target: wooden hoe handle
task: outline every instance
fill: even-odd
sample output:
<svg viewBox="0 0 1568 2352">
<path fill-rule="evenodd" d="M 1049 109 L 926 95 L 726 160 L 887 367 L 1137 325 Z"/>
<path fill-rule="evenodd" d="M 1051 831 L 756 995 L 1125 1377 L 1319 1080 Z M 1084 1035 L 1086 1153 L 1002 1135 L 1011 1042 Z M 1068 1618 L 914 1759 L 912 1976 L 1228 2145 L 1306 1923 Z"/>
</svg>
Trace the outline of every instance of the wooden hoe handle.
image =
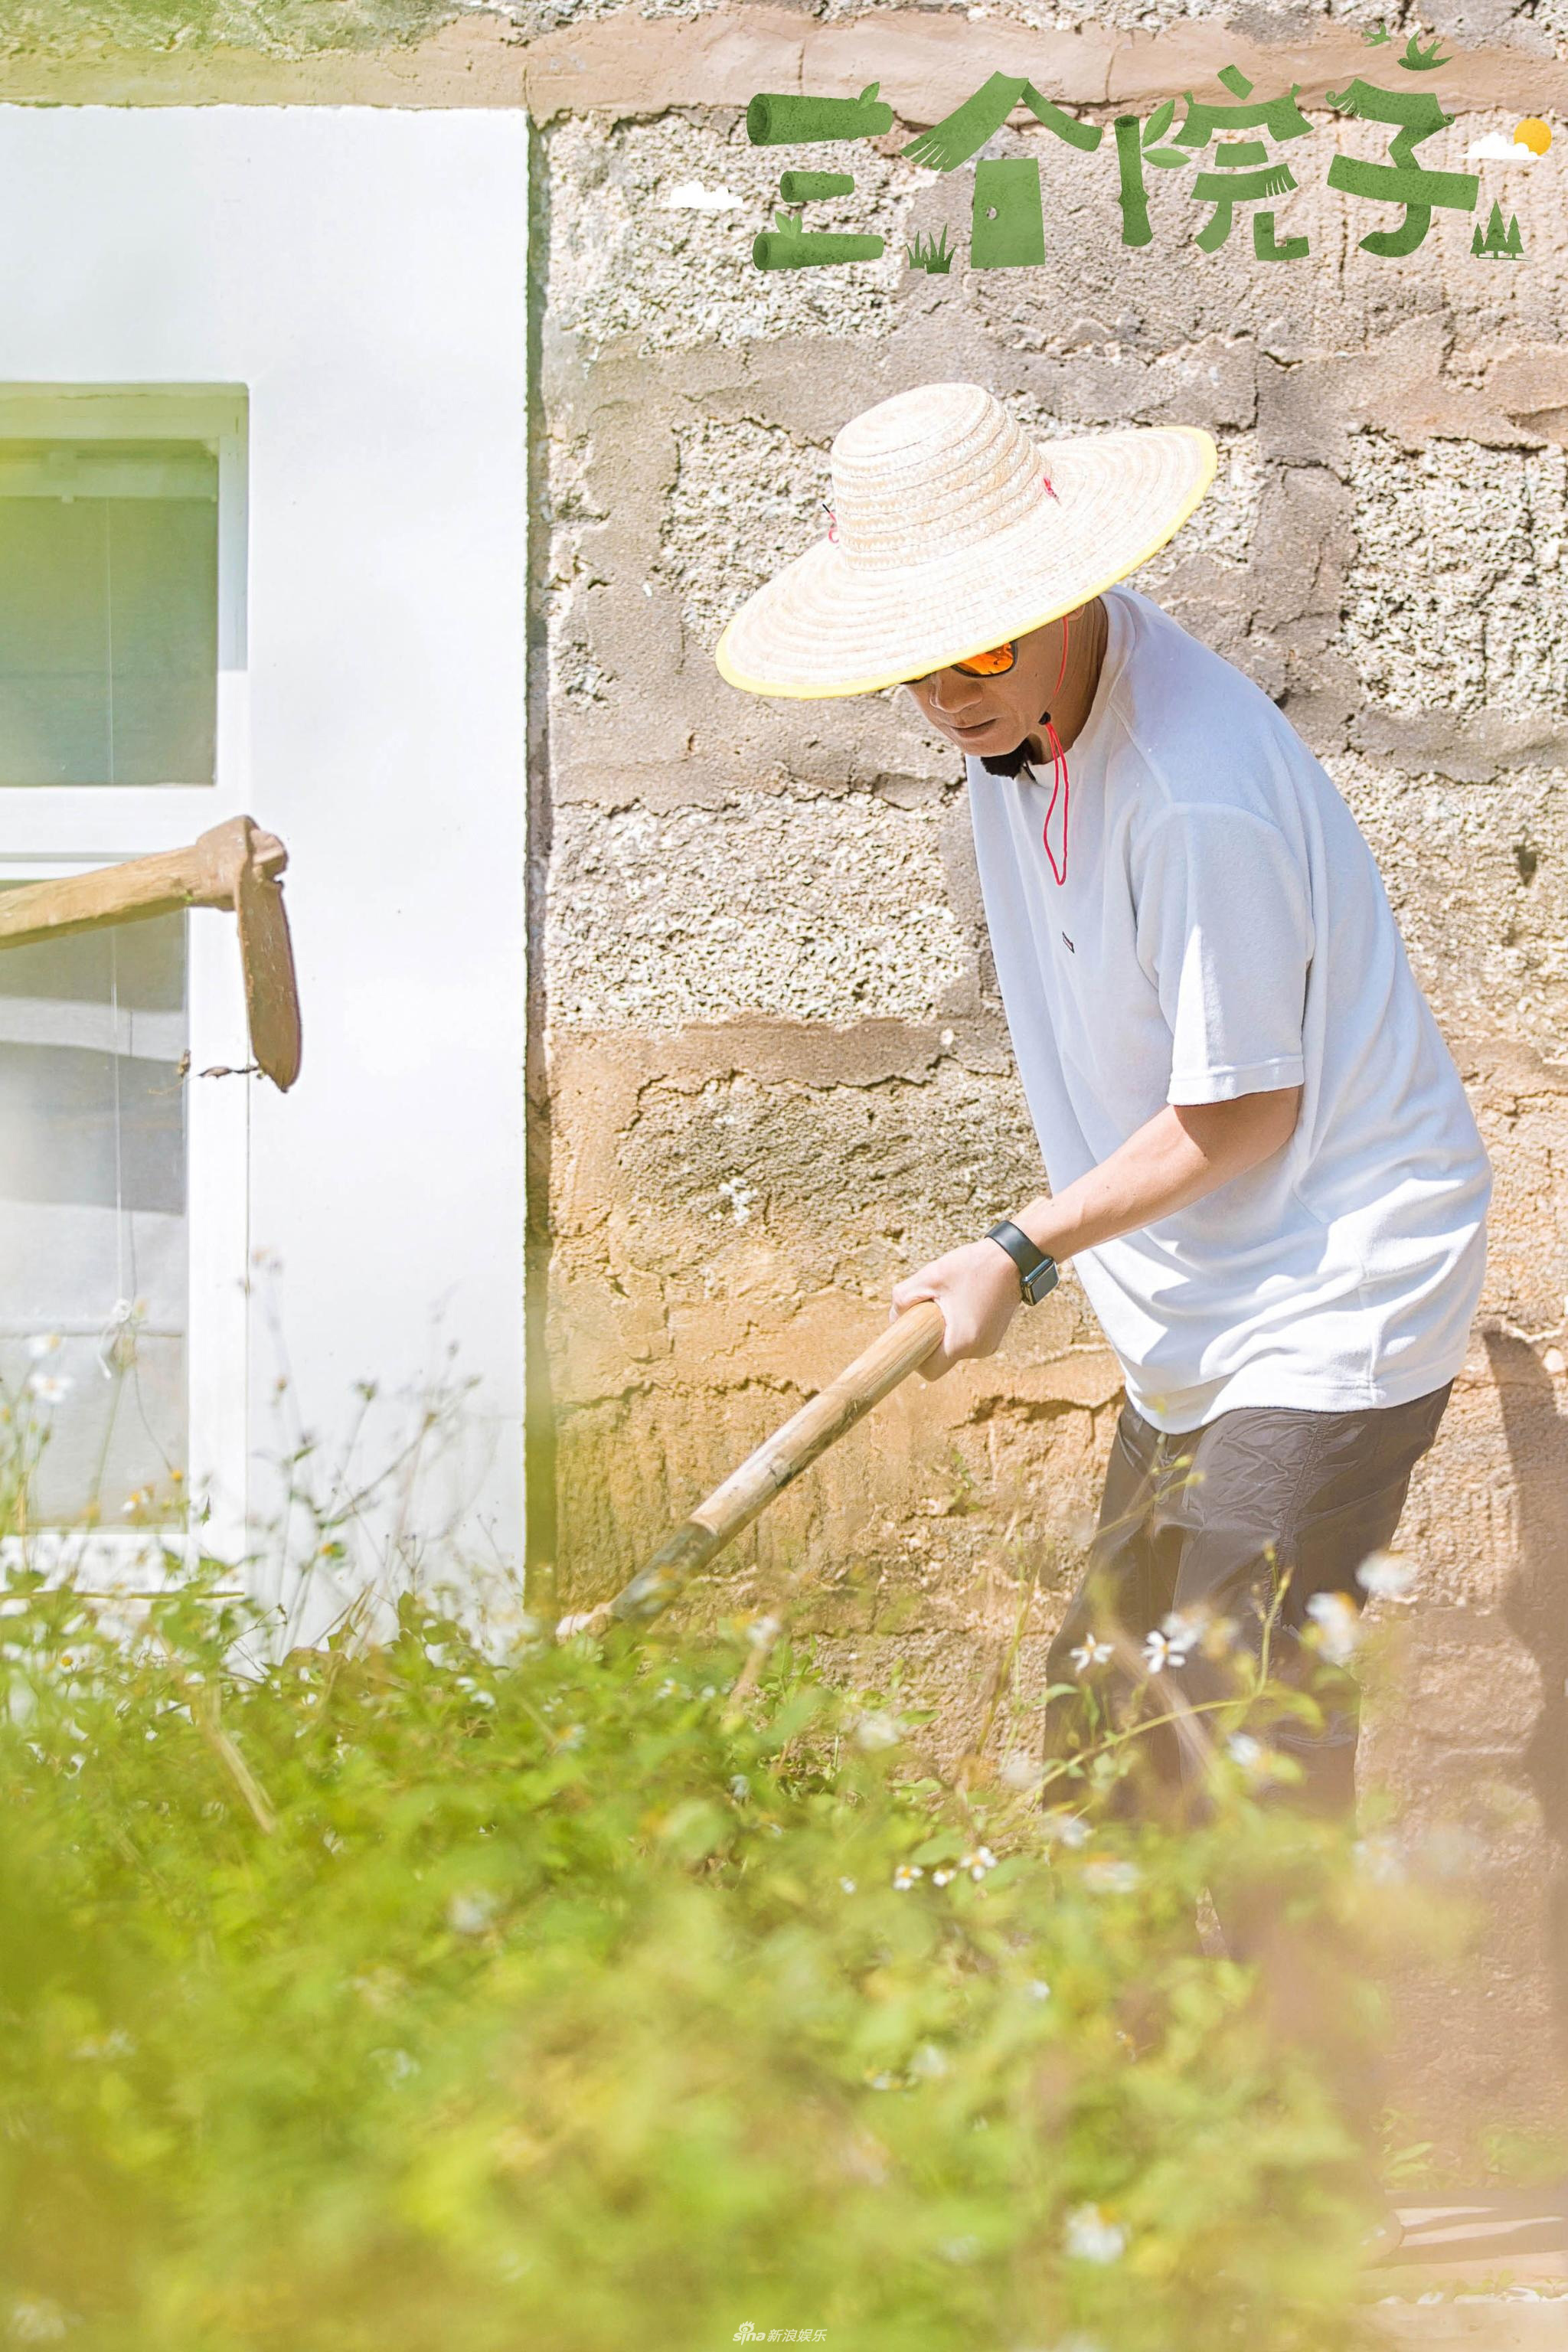
<svg viewBox="0 0 1568 2352">
<path fill-rule="evenodd" d="M 942 1310 L 934 1301 L 922 1301 L 900 1316 L 877 1339 L 760 1446 L 675 1529 L 646 1568 L 617 1596 L 591 1611 L 561 1619 L 558 1633 L 596 1632 L 611 1620 L 645 1623 L 660 1614 L 689 1576 L 703 1567 L 796 1477 L 928 1358 L 945 1335 Z"/>
<path fill-rule="evenodd" d="M 234 908 L 241 873 L 250 863 L 252 839 L 271 879 L 288 862 L 280 842 L 256 832 L 249 818 L 240 817 L 207 831 L 190 846 L 0 893 L 0 944 L 16 945 L 175 911 L 192 906 Z"/>
<path fill-rule="evenodd" d="M 289 860 L 281 840 L 258 829 L 248 816 L 238 816 L 210 829 L 185 847 L 0 893 L 0 949 L 201 907 L 234 910 L 238 920 L 248 1021 L 257 1063 L 281 1090 L 292 1086 L 300 1068 L 300 1032 L 297 987 L 279 877 Z"/>
</svg>

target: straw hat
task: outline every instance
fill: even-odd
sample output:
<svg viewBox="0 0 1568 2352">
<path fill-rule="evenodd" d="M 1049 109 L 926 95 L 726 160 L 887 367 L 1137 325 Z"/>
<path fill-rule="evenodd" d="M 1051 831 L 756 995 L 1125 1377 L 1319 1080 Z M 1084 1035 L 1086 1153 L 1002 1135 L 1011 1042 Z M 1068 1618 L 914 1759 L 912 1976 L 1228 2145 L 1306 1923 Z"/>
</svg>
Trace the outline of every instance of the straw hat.
<svg viewBox="0 0 1568 2352">
<path fill-rule="evenodd" d="M 1188 426 L 1132 428 L 1036 444 L 987 390 L 973 383 L 942 383 L 914 388 L 882 401 L 845 425 L 831 445 L 833 530 L 747 600 L 725 628 L 715 655 L 721 673 L 733 686 L 756 694 L 806 698 L 866 693 L 971 656 L 1073 610 L 1153 555 L 1194 509 L 1214 478 L 1217 453 L 1208 434 Z"/>
</svg>

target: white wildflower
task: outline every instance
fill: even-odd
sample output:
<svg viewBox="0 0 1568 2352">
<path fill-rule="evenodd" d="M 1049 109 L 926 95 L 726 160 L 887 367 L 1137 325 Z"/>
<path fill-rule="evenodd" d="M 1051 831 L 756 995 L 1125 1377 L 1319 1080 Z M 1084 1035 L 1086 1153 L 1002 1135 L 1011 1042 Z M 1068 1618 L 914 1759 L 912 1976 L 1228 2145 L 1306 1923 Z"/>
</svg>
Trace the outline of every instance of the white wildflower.
<svg viewBox="0 0 1568 2352">
<path fill-rule="evenodd" d="M 1163 1629 L 1149 1632 L 1145 1638 L 1144 1659 L 1149 1671 L 1153 1674 L 1184 1668 L 1187 1661 L 1187 1650 Z"/>
<path fill-rule="evenodd" d="M 894 1871 L 892 1880 L 893 1886 L 899 1891 L 907 1891 L 924 1874 L 922 1866 L 901 1863 Z"/>
<path fill-rule="evenodd" d="M 28 1357 L 35 1362 L 40 1361 L 59 1349 L 63 1344 L 62 1335 L 55 1332 L 31 1336 L 26 1342 Z"/>
<path fill-rule="evenodd" d="M 61 1402 L 74 1383 L 68 1375 L 50 1374 L 39 1371 L 30 1375 L 27 1381 L 28 1389 L 40 1403 L 49 1406 Z"/>
<path fill-rule="evenodd" d="M 1083 1875 L 1085 1885 L 1096 1892 L 1121 1894 L 1133 1892 L 1141 1882 L 1141 1874 L 1136 1864 L 1128 1860 L 1103 1856 L 1093 1860 L 1085 1865 Z"/>
<path fill-rule="evenodd" d="M 1070 1849 L 1077 1849 L 1086 1843 L 1092 1832 L 1089 1824 L 1079 1815 L 1059 1811 L 1046 1814 L 1042 1826 L 1047 1838 Z"/>
<path fill-rule="evenodd" d="M 1356 1580 L 1371 1598 L 1402 1601 L 1409 1597 L 1416 1581 L 1417 1571 L 1415 1564 L 1404 1556 L 1384 1550 L 1373 1552 L 1356 1571 Z"/>
<path fill-rule="evenodd" d="M 782 1630 L 782 1622 L 774 1615 L 763 1615 L 752 1621 L 746 1630 L 746 1638 L 752 1647 L 763 1647 L 773 1643 Z"/>
<path fill-rule="evenodd" d="M 873 1711 L 861 1715 L 855 1724 L 855 1736 L 858 1746 L 864 1750 L 870 1751 L 887 1748 L 898 1743 L 903 1734 L 896 1717 L 885 1712 Z"/>
<path fill-rule="evenodd" d="M 1051 1998 L 1051 1987 L 1045 1979 L 1036 1979 L 1029 1981 L 1026 1988 L 1030 1997 L 1037 2000 L 1044 2000 Z"/>
<path fill-rule="evenodd" d="M 1248 1779 L 1258 1780 L 1270 1777 L 1272 1763 L 1270 1753 L 1262 1741 L 1248 1733 L 1237 1733 L 1229 1738 L 1226 1744 L 1228 1754 Z"/>
<path fill-rule="evenodd" d="M 498 1907 L 495 1896 L 487 1890 L 479 1889 L 454 1895 L 447 1906 L 446 1916 L 447 1927 L 455 1933 L 465 1936 L 476 1936 L 483 1933 L 492 1923 Z"/>
<path fill-rule="evenodd" d="M 76 2046 L 73 2054 L 82 2060 L 111 2060 L 132 2056 L 137 2046 L 134 2039 L 121 2029 L 115 2028 L 103 2037 L 90 2037 Z"/>
<path fill-rule="evenodd" d="M 944 1867 L 932 1870 L 932 1884 L 936 1886 L 945 1886 L 958 1874 L 954 1867 Z"/>
<path fill-rule="evenodd" d="M 1126 2250 L 1127 2233 L 1123 2226 L 1107 2220 L 1098 2205 L 1090 2203 L 1078 2207 L 1068 2216 L 1065 2233 L 1065 2248 L 1068 2257 L 1104 2265 L 1118 2261 Z"/>
<path fill-rule="evenodd" d="M 1208 1622 L 1205 1615 L 1195 1612 L 1181 1612 L 1173 1610 L 1162 1621 L 1162 1631 L 1173 1647 L 1189 1654 L 1203 1643 Z"/>
<path fill-rule="evenodd" d="M 918 2048 L 910 2063 L 910 2072 L 920 2079 L 938 2079 L 949 2072 L 949 2062 L 944 2053 L 934 2043 L 927 2042 Z"/>
<path fill-rule="evenodd" d="M 74 2315 L 68 2315 L 56 2304 L 45 2298 L 28 2298 L 13 2304 L 6 2331 L 14 2340 L 24 2343 L 57 2342 L 62 2339 L 74 2321 Z"/>
<path fill-rule="evenodd" d="M 847 1895 L 853 1895 L 857 1890 L 857 1882 L 852 1878 L 846 1876 L 841 1876 L 838 1882 L 841 1890 Z"/>
<path fill-rule="evenodd" d="M 998 1777 L 1006 1787 L 1020 1793 L 1028 1793 L 1037 1787 L 1044 1776 L 1044 1766 L 1039 1760 L 1022 1750 L 1015 1750 L 1005 1759 L 999 1768 Z"/>
<path fill-rule="evenodd" d="M 1306 1612 L 1318 1629 L 1317 1645 L 1322 1656 L 1332 1665 L 1346 1666 L 1355 1651 L 1362 1633 L 1356 1605 L 1344 1594 L 1334 1590 L 1314 1593 L 1307 1601 Z"/>
<path fill-rule="evenodd" d="M 1069 1653 L 1070 1659 L 1076 1672 L 1080 1675 L 1097 1666 L 1106 1664 L 1113 1655 L 1113 1645 L 1091 1634 Z"/>
<path fill-rule="evenodd" d="M 1404 1857 L 1394 1841 L 1386 1835 L 1379 1835 L 1359 1841 L 1352 1850 L 1358 1872 L 1373 1885 L 1395 1885 L 1403 1882 L 1406 1874 Z"/>
</svg>

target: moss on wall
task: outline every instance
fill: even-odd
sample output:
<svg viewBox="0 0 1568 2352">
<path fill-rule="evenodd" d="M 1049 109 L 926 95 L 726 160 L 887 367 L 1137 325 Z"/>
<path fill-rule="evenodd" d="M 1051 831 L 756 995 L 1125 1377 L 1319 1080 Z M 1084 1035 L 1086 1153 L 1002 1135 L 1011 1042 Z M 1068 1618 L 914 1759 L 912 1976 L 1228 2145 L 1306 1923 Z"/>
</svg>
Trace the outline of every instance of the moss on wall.
<svg viewBox="0 0 1568 2352">
<path fill-rule="evenodd" d="M 332 50 L 365 50 L 416 43 L 463 12 L 454 0 L 5 0 L 0 8 L 0 54 L 12 58 L 79 58 L 109 49 L 155 54 L 189 50 L 236 50 L 279 58 L 302 58 Z"/>
</svg>

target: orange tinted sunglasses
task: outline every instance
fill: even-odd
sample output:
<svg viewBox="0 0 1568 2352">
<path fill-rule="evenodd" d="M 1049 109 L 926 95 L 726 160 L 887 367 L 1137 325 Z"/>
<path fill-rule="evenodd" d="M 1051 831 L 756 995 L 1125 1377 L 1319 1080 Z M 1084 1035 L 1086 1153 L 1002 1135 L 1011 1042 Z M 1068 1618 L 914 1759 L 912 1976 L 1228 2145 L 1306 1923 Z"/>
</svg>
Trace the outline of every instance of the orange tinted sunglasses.
<svg viewBox="0 0 1568 2352">
<path fill-rule="evenodd" d="M 996 646 L 963 660 L 944 665 L 965 676 L 990 677 L 1004 674 L 1010 670 L 1016 661 L 1016 641 L 1008 640 Z M 912 682 L 925 682 L 925 677 L 938 674 L 933 671 Z"/>
</svg>

